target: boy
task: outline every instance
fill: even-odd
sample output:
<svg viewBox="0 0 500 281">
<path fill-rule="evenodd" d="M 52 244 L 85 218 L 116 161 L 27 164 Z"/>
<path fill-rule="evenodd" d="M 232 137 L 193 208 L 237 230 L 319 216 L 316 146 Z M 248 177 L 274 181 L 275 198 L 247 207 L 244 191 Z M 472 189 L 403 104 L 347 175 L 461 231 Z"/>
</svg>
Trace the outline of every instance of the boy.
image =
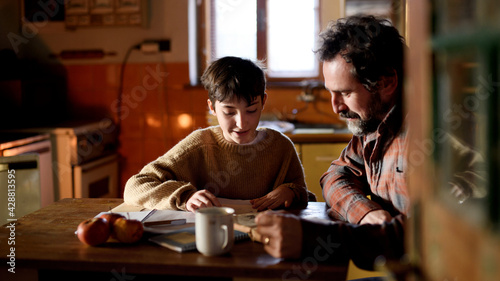
<svg viewBox="0 0 500 281">
<path fill-rule="evenodd" d="M 263 70 L 251 61 L 235 57 L 224 57 L 212 63 L 206 70 L 201 79 L 209 94 L 208 105 L 213 115 L 217 117 L 219 125 L 194 131 L 165 154 L 147 165 L 136 175 L 130 178 L 125 186 L 124 199 L 126 203 L 145 207 L 151 209 L 172 209 L 185 210 L 193 212 L 201 208 L 221 205 L 217 197 L 251 200 L 253 208 L 260 210 L 284 207 L 307 205 L 308 197 L 303 170 L 292 142 L 286 136 L 274 130 L 265 128 L 257 128 L 262 111 L 267 98 L 265 91 L 266 82 Z"/>
</svg>

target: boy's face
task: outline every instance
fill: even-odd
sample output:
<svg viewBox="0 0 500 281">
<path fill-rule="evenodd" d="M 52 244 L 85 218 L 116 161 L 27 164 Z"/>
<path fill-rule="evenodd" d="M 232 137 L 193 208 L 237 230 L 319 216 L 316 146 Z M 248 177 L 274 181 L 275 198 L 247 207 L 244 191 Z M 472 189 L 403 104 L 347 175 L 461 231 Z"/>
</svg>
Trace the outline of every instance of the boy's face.
<svg viewBox="0 0 500 281">
<path fill-rule="evenodd" d="M 243 144 L 250 143 L 256 136 L 256 129 L 259 123 L 260 116 L 267 98 L 267 94 L 265 94 L 263 100 L 259 97 L 253 100 L 249 106 L 244 99 L 238 100 L 235 96 L 232 100 L 220 102 L 216 101 L 214 105 L 209 99 L 208 103 L 213 115 L 217 117 L 218 122 L 223 132 L 224 138 L 229 142 L 237 144 Z"/>
</svg>

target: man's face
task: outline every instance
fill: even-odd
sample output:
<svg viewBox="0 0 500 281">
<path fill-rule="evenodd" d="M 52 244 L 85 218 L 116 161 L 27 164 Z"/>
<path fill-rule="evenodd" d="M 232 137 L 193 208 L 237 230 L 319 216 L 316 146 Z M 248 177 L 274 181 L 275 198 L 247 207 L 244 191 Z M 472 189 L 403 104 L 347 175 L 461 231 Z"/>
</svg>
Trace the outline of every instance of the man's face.
<svg viewBox="0 0 500 281">
<path fill-rule="evenodd" d="M 379 93 L 371 93 L 351 74 L 352 65 L 348 63 L 338 54 L 334 59 L 323 64 L 323 72 L 325 79 L 325 86 L 331 94 L 331 100 L 333 111 L 346 121 L 349 129 L 354 135 L 361 136 L 375 131 L 386 113 Z"/>
<path fill-rule="evenodd" d="M 250 105 L 243 99 L 239 100 L 236 97 L 231 100 L 222 102 L 217 101 L 213 105 L 209 99 L 208 104 L 212 112 L 212 114 L 216 116 L 219 124 L 223 132 L 224 138 L 229 142 L 239 144 L 244 144 L 249 143 L 256 137 L 256 129 L 259 123 L 259 121 L 267 95 L 262 99 L 259 97 L 253 100 Z"/>
</svg>

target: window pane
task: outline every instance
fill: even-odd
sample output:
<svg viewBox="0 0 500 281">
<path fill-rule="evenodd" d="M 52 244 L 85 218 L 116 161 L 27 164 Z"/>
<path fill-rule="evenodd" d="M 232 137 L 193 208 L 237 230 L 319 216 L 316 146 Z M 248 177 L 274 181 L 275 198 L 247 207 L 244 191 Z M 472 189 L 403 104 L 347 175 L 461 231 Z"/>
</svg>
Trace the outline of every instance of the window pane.
<svg viewBox="0 0 500 281">
<path fill-rule="evenodd" d="M 314 53 L 319 26 L 318 9 L 318 0 L 267 0 L 267 40 L 268 44 L 267 55 L 267 64 L 269 77 L 316 77 L 318 74 L 318 63 Z"/>
<path fill-rule="evenodd" d="M 215 0 L 214 3 L 215 26 L 213 26 L 212 49 L 212 59 L 216 59 L 225 56 L 235 56 L 247 58 L 251 60 L 256 60 L 257 56 L 257 25 L 256 0 L 246 0 L 242 1 L 228 0 Z"/>
</svg>

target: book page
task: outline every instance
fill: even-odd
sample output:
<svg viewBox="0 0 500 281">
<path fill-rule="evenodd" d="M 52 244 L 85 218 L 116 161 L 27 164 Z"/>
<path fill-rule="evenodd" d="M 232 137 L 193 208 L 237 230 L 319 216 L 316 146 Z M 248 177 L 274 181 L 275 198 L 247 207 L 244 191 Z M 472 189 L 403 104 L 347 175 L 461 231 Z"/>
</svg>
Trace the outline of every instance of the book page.
<svg viewBox="0 0 500 281">
<path fill-rule="evenodd" d="M 164 210 L 155 210 L 155 212 L 145 221 L 150 222 L 159 221 L 172 220 L 185 219 L 187 224 L 188 223 L 194 223 L 195 221 L 195 214 L 191 212 L 186 211 Z"/>
<path fill-rule="evenodd" d="M 234 216 L 234 223 L 238 224 L 252 228 L 257 226 L 256 222 L 255 224 L 256 213 L 247 213 L 243 214 L 239 214 Z"/>
<path fill-rule="evenodd" d="M 132 212 L 147 211 L 148 209 L 138 206 L 130 205 L 126 203 L 123 203 L 119 205 L 112 209 L 111 208 L 111 212 Z"/>
<path fill-rule="evenodd" d="M 163 224 L 152 226 L 145 226 L 145 231 L 152 233 L 168 233 L 182 229 L 193 227 L 195 222 L 195 214 L 191 212 L 184 211 L 166 210 L 156 210 L 152 215 L 147 218 L 144 222 L 152 222 L 171 221 L 178 220 L 183 222 L 176 224 Z"/>
<path fill-rule="evenodd" d="M 146 210 L 148 211 L 143 211 L 117 212 L 112 211 L 114 213 L 122 215 L 126 218 L 129 219 L 142 221 L 150 215 L 150 213 L 156 211 L 154 210 Z M 106 213 L 111 213 L 109 212 L 102 212 L 98 214 L 94 217 L 98 217 Z"/>
<path fill-rule="evenodd" d="M 217 198 L 221 204 L 222 206 L 227 207 L 233 208 L 235 210 L 235 214 L 237 214 L 256 213 L 258 209 L 253 209 L 250 200 L 241 200 L 233 199 L 221 198 Z"/>
</svg>

